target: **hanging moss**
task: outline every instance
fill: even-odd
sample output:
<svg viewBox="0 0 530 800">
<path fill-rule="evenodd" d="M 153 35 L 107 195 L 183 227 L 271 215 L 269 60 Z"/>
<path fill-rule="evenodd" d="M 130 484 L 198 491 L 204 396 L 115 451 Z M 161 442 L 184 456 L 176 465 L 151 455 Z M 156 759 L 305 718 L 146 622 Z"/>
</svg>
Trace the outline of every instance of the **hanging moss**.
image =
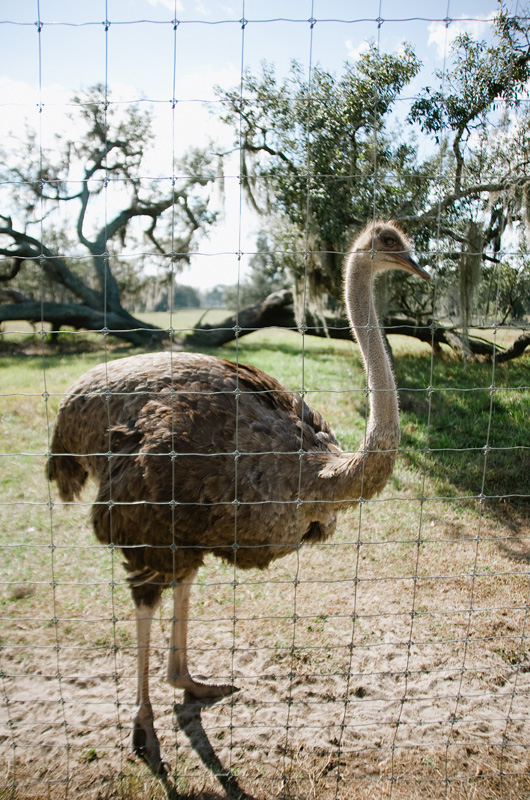
<svg viewBox="0 0 530 800">
<path fill-rule="evenodd" d="M 480 283 L 482 258 L 484 243 L 484 233 L 480 224 L 471 220 L 468 225 L 467 236 L 467 244 L 460 257 L 459 283 L 460 295 L 460 309 L 461 323 L 464 330 L 464 335 L 467 339 L 468 329 L 472 321 L 473 307 L 473 301 Z"/>
</svg>

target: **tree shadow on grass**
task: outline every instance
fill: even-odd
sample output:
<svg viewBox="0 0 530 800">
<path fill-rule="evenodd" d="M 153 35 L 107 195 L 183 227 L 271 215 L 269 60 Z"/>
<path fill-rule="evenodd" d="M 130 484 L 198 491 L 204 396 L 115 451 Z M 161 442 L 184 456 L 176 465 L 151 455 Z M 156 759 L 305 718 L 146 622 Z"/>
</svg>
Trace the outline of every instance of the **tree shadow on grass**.
<svg viewBox="0 0 530 800">
<path fill-rule="evenodd" d="M 146 351 L 111 337 L 106 343 L 101 335 L 89 338 L 83 335 L 66 339 L 61 339 L 57 344 L 48 340 L 40 341 L 40 337 L 27 338 L 23 340 L 10 342 L 0 338 L 0 360 L 9 365 L 15 360 L 20 360 L 27 367 L 42 371 L 43 367 L 55 367 L 68 356 L 85 356 L 99 360 L 120 358 Z"/>
<path fill-rule="evenodd" d="M 402 457 L 409 466 L 426 475 L 429 482 L 429 491 L 438 496 L 481 505 L 483 513 L 497 521 L 513 535 L 499 539 L 499 548 L 507 555 L 519 561 L 530 562 L 530 540 L 528 536 L 528 523 L 530 519 L 530 390 L 528 386 L 528 358 L 506 365 L 498 365 L 494 371 L 489 363 L 464 364 L 456 361 L 434 360 L 432 368 L 429 356 L 404 356 L 396 361 L 396 373 L 401 405 Z"/>
</svg>

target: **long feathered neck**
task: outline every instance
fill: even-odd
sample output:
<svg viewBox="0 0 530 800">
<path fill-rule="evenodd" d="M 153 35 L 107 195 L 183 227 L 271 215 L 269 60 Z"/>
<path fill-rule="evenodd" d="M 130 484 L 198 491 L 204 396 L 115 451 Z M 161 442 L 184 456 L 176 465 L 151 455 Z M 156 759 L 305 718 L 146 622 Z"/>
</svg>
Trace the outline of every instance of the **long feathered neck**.
<svg viewBox="0 0 530 800">
<path fill-rule="evenodd" d="M 346 265 L 345 292 L 348 313 L 353 331 L 360 347 L 366 371 L 370 411 L 365 434 L 355 453 L 329 454 L 322 458 L 316 457 L 313 490 L 315 494 L 349 505 L 356 502 L 361 498 L 368 499 L 382 490 L 392 472 L 400 439 L 398 401 L 394 378 L 389 358 L 378 323 L 372 292 L 372 276 L 370 266 L 362 261 L 370 258 L 370 253 L 351 251 Z"/>
<path fill-rule="evenodd" d="M 374 304 L 372 287 L 373 279 L 371 270 L 362 260 L 371 258 L 368 252 L 357 253 L 353 252 L 348 259 L 345 278 L 345 299 L 350 322 L 361 351 L 366 373 L 370 412 L 366 435 L 366 446 L 374 445 L 380 447 L 395 448 L 399 443 L 399 420 L 397 395 L 393 372 L 381 332 Z"/>
</svg>

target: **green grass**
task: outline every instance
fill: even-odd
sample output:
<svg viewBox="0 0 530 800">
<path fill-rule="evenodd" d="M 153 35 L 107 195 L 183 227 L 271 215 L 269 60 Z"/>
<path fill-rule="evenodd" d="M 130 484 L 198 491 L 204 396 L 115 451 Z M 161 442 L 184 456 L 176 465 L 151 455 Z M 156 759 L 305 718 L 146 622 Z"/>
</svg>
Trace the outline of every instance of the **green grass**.
<svg viewBox="0 0 530 800">
<path fill-rule="evenodd" d="M 530 410 L 530 379 L 528 357 L 492 368 L 491 364 L 475 363 L 466 365 L 450 360 L 434 361 L 431 369 L 430 359 L 405 354 L 396 361 L 397 383 L 401 387 L 403 443 L 409 463 L 426 470 L 441 493 L 446 492 L 457 495 L 510 496 L 510 502 L 530 507 L 530 428 L 527 423 Z M 428 454 L 422 453 L 422 448 L 429 448 Z"/>
<path fill-rule="evenodd" d="M 200 322 L 205 324 L 212 325 L 219 323 L 232 313 L 231 311 L 223 308 L 199 309 L 192 308 L 188 309 L 180 309 L 172 313 L 166 312 L 151 312 L 139 313 L 135 316 L 153 325 L 166 329 L 171 327 L 176 331 L 184 333 L 189 331 Z"/>
</svg>

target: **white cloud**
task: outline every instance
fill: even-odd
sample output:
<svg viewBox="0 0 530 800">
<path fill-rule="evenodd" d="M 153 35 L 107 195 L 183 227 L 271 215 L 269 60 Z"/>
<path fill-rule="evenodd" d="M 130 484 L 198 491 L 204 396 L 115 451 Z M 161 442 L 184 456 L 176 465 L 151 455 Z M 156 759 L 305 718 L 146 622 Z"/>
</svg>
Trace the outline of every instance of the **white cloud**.
<svg viewBox="0 0 530 800">
<path fill-rule="evenodd" d="M 17 140 L 25 137 L 28 126 L 38 132 L 40 141 L 44 147 L 55 146 L 55 132 L 64 130 L 69 124 L 68 119 L 70 108 L 71 93 L 59 85 L 42 86 L 42 90 L 23 81 L 14 80 L 6 75 L 0 77 L 0 140 L 5 143 L 12 137 Z"/>
<path fill-rule="evenodd" d="M 446 23 L 439 21 L 431 22 L 428 28 L 429 32 L 428 46 L 434 46 L 437 51 L 437 55 L 441 58 L 449 54 L 450 47 L 458 35 L 466 33 L 477 39 L 484 38 L 490 28 L 491 22 L 494 16 L 493 12 L 486 17 L 478 18 L 471 20 L 466 19 L 454 20 L 446 27 Z"/>
<path fill-rule="evenodd" d="M 175 11 L 175 0 L 148 0 L 149 5 L 156 7 L 161 6 L 173 12 Z M 181 1 L 177 0 L 177 15 L 184 10 Z"/>
<path fill-rule="evenodd" d="M 348 55 L 347 56 L 348 60 L 357 61 L 360 56 L 364 53 L 368 51 L 369 47 L 369 42 L 365 40 L 356 45 L 350 40 L 346 40 L 346 46 Z"/>
<path fill-rule="evenodd" d="M 195 0 L 194 6 L 197 13 L 205 17 L 209 17 L 213 14 L 211 8 L 207 8 L 204 3 L 200 0 Z"/>
</svg>

